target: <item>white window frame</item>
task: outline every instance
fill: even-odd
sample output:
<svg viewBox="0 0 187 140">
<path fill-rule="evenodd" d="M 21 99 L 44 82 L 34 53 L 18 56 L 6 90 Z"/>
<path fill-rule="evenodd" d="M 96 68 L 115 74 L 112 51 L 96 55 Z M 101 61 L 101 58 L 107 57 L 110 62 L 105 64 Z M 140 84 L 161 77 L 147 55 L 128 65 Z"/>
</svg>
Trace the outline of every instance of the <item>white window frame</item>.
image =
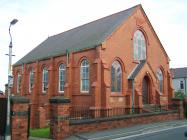
<svg viewBox="0 0 187 140">
<path fill-rule="evenodd" d="M 59 65 L 59 84 L 58 84 L 58 90 L 59 90 L 59 93 L 64 93 L 64 89 L 63 90 L 60 89 L 61 88 L 61 82 L 64 82 L 64 85 L 63 86 L 65 86 L 65 71 L 66 69 L 65 69 L 65 65 L 63 63 Z M 63 73 L 64 75 L 63 75 L 63 80 L 61 78 L 62 75 L 61 74 Z M 63 72 L 61 73 L 61 72 Z"/>
<path fill-rule="evenodd" d="M 33 88 L 34 82 L 34 73 L 32 69 L 31 69 L 29 73 L 29 93 L 31 93 Z"/>
<path fill-rule="evenodd" d="M 48 77 L 49 79 L 48 71 L 47 67 L 45 67 L 43 68 L 42 77 L 42 92 L 45 93 L 46 93 L 48 86 L 48 79 L 49 81 Z M 44 90 L 45 83 L 47 83 L 46 87 Z"/>
<path fill-rule="evenodd" d="M 121 63 L 120 65 L 119 61 L 115 60 L 112 64 L 111 69 L 111 92 L 114 93 L 122 93 L 122 72 Z M 113 67 L 115 71 L 114 75 L 114 79 L 112 79 L 112 71 Z M 118 76 L 120 76 L 120 81 L 121 81 L 119 86 L 118 84 Z M 114 90 L 112 89 L 113 87 L 112 83 L 114 82 L 114 87 L 115 89 Z M 118 91 L 117 87 L 120 86 L 120 91 Z M 120 73 L 116 70 L 120 69 Z"/>
<path fill-rule="evenodd" d="M 19 72 L 17 75 L 17 93 L 20 93 L 21 85 L 21 74 Z"/>
<path fill-rule="evenodd" d="M 138 30 L 134 33 L 133 42 L 133 54 L 134 60 L 139 60 L 137 61 L 141 60 L 145 60 L 146 58 L 146 41 L 143 33 L 139 30 Z"/>
<path fill-rule="evenodd" d="M 89 86 L 90 81 L 88 80 L 90 80 L 89 77 L 89 63 L 87 59 L 83 59 L 81 62 L 80 73 L 80 82 L 81 84 L 80 85 L 81 93 L 89 93 L 90 84 Z M 88 84 L 88 89 L 87 90 L 83 90 L 83 80 L 84 80 L 88 81 L 87 86 Z M 84 78 L 83 77 L 83 73 L 82 73 L 84 68 L 85 69 L 88 68 L 88 69 L 87 73 L 88 71 L 87 75 L 86 73 L 84 74 L 88 76 L 87 77 L 86 79 Z M 85 61 L 86 61 L 86 65 L 83 65 Z"/>
</svg>

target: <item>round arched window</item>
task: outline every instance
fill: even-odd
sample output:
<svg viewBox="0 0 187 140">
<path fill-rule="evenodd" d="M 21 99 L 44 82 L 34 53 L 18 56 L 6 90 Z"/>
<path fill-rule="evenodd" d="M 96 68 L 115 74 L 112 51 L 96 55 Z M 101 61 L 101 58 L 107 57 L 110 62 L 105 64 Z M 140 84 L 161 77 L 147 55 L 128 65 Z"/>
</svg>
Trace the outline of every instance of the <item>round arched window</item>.
<svg viewBox="0 0 187 140">
<path fill-rule="evenodd" d="M 64 92 L 65 80 L 65 65 L 64 64 L 60 64 L 59 67 L 59 92 Z"/>
<path fill-rule="evenodd" d="M 81 90 L 81 92 L 89 92 L 89 63 L 87 59 L 84 59 L 83 61 L 82 59 L 80 71 L 81 76 L 80 74 L 81 82 L 81 86 L 80 84 L 81 88 L 80 86 Z"/>
<path fill-rule="evenodd" d="M 122 71 L 120 63 L 118 61 L 114 61 L 112 64 L 111 69 L 111 91 L 114 92 L 121 92 L 122 90 Z"/>
<path fill-rule="evenodd" d="M 134 34 L 133 40 L 134 54 L 134 60 L 145 60 L 146 58 L 146 45 L 145 38 L 143 34 L 140 30 L 137 30 Z"/>
</svg>

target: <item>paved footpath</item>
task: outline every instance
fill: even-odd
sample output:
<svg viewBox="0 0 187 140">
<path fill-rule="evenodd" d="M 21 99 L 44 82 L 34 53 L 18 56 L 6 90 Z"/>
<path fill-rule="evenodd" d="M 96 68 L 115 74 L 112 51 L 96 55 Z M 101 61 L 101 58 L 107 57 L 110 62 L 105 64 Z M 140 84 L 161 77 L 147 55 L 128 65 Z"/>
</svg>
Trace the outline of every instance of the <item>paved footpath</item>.
<svg viewBox="0 0 187 140">
<path fill-rule="evenodd" d="M 43 138 L 31 137 L 29 137 L 29 140 L 50 140 L 52 139 Z"/>
<path fill-rule="evenodd" d="M 132 126 L 133 127 L 119 128 L 111 129 L 95 132 L 83 133 L 71 136 L 65 139 L 66 140 L 110 140 L 117 139 L 120 137 L 130 137 L 133 135 L 139 135 L 143 133 L 154 132 L 165 130 L 176 127 L 180 127 L 187 126 L 187 120 L 175 120 L 177 121 L 160 122 L 148 124 Z M 185 139 L 187 140 L 187 138 Z"/>
<path fill-rule="evenodd" d="M 165 130 L 176 127 L 180 127 L 186 125 L 187 127 L 187 120 L 175 120 L 177 121 L 160 122 L 148 124 L 141 125 L 137 125 L 129 127 L 123 128 L 117 128 L 105 130 L 100 131 L 92 132 L 77 134 L 76 134 L 65 139 L 66 140 L 110 140 L 115 139 L 121 137 L 130 137 L 133 135 L 141 135 L 142 133 L 153 132 Z M 45 139 L 39 138 L 29 137 L 29 140 L 48 140 L 50 139 Z"/>
</svg>

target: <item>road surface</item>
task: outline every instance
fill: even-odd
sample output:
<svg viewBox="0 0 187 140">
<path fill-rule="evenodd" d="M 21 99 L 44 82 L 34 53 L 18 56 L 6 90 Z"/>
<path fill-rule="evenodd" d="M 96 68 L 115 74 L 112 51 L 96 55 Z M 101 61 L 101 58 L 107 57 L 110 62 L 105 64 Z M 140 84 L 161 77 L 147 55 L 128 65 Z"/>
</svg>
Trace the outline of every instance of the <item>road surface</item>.
<svg viewBox="0 0 187 140">
<path fill-rule="evenodd" d="M 187 131 L 187 120 L 176 120 L 178 121 L 173 121 L 147 124 L 143 125 L 138 125 L 126 128 L 120 128 L 105 130 L 101 131 L 78 134 L 77 134 L 66 139 L 67 140 L 187 140 L 187 137 L 184 136 L 184 132 Z"/>
</svg>

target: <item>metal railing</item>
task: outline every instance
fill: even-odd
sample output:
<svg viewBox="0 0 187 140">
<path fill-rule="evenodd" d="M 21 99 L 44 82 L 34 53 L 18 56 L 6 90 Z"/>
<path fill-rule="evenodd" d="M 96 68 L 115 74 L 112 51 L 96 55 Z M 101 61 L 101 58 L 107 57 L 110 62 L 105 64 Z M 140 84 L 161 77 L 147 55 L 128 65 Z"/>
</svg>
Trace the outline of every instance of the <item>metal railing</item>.
<svg viewBox="0 0 187 140">
<path fill-rule="evenodd" d="M 72 106 L 70 109 L 70 117 L 67 119 L 75 120 L 92 119 L 96 118 L 111 117 L 122 116 L 126 115 L 141 114 L 152 113 L 156 112 L 159 113 L 171 111 L 176 111 L 178 110 L 178 106 L 173 104 L 171 105 L 144 105 L 142 108 L 136 107 L 132 110 L 132 108 L 124 107 L 120 107 L 102 108 L 92 108 L 84 106 Z"/>
</svg>

